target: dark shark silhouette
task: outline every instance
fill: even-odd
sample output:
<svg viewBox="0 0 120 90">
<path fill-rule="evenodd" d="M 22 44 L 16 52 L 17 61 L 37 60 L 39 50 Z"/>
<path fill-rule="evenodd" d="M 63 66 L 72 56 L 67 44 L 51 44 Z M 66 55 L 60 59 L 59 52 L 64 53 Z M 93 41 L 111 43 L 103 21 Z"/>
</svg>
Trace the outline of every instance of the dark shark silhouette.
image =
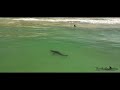
<svg viewBox="0 0 120 90">
<path fill-rule="evenodd" d="M 67 56 L 69 55 L 65 55 L 58 51 L 53 50 L 49 50 L 54 54 L 57 54 L 63 56 Z"/>
</svg>

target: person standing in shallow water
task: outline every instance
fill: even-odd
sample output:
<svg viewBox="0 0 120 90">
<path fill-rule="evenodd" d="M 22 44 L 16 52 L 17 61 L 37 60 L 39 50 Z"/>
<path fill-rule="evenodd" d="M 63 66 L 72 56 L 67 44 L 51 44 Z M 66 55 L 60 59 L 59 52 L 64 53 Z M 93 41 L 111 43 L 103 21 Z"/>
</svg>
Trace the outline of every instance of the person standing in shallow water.
<svg viewBox="0 0 120 90">
<path fill-rule="evenodd" d="M 112 69 L 111 65 L 110 67 L 109 65 L 109 69 Z"/>
<path fill-rule="evenodd" d="M 73 26 L 76 27 L 76 25 Z"/>
</svg>

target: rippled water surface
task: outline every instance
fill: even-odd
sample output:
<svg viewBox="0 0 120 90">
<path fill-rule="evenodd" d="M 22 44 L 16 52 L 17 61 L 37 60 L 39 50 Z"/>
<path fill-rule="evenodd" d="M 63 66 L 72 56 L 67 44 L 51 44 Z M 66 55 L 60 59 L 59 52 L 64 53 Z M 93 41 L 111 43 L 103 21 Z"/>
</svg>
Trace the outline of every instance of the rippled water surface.
<svg viewBox="0 0 120 90">
<path fill-rule="evenodd" d="M 71 27 L 55 27 L 45 26 L 43 27 L 38 27 L 34 28 L 30 27 L 0 27 L 0 72 L 97 72 L 96 67 L 100 68 L 103 67 L 108 67 L 110 66 L 114 68 L 117 68 L 116 72 L 119 72 L 120 62 L 120 28 L 87 28 L 75 27 L 77 28 Z M 64 54 L 66 54 L 69 56 L 62 56 L 55 54 L 53 54 L 49 51 L 52 50 L 58 51 Z M 109 71 L 104 71 L 107 72 Z"/>
</svg>

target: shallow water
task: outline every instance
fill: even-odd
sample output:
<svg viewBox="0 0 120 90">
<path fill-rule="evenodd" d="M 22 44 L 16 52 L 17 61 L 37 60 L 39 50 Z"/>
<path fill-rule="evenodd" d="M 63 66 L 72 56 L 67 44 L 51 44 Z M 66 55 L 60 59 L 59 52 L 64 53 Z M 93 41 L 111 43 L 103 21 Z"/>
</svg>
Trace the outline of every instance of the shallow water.
<svg viewBox="0 0 120 90">
<path fill-rule="evenodd" d="M 0 72 L 98 72 L 100 71 L 96 71 L 96 67 L 110 67 L 108 66 L 114 67 L 119 69 L 113 72 L 119 72 L 120 62 L 120 28 L 81 28 L 75 27 L 77 28 L 71 27 L 51 27 L 41 26 L 43 27 L 38 27 L 34 28 L 30 27 L 0 27 Z M 67 57 L 58 55 L 54 55 L 49 51 L 51 50 L 55 50 L 68 55 Z M 110 72 L 108 71 L 103 71 L 106 72 Z"/>
</svg>

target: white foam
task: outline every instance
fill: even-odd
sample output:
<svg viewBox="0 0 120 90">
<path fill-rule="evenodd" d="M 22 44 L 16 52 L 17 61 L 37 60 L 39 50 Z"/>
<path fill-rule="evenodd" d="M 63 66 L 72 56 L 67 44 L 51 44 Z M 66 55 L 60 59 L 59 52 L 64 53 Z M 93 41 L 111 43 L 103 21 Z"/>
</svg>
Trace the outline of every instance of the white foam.
<svg viewBox="0 0 120 90">
<path fill-rule="evenodd" d="M 61 22 L 74 21 L 79 21 L 79 19 L 71 19 L 59 18 L 38 18 L 40 19 L 34 18 L 19 18 L 15 19 L 11 19 L 13 20 L 17 20 L 30 21 L 44 21 L 57 22 Z"/>
<path fill-rule="evenodd" d="M 76 21 L 81 23 L 85 23 L 98 24 L 120 24 L 120 18 L 17 18 L 15 19 L 11 19 L 13 20 L 17 20 L 30 21 L 42 21 L 55 22 L 72 22 L 72 23 Z"/>
<path fill-rule="evenodd" d="M 87 19 L 81 20 L 79 21 L 82 23 L 86 23 L 99 24 L 120 24 L 120 18 L 104 18 L 104 21 L 101 17 L 101 21 L 100 19 L 98 20 L 91 19 L 85 20 Z"/>
<path fill-rule="evenodd" d="M 39 21 L 39 19 L 33 18 L 19 18 L 15 19 L 11 19 L 13 20 L 17 20 L 30 21 Z"/>
</svg>

